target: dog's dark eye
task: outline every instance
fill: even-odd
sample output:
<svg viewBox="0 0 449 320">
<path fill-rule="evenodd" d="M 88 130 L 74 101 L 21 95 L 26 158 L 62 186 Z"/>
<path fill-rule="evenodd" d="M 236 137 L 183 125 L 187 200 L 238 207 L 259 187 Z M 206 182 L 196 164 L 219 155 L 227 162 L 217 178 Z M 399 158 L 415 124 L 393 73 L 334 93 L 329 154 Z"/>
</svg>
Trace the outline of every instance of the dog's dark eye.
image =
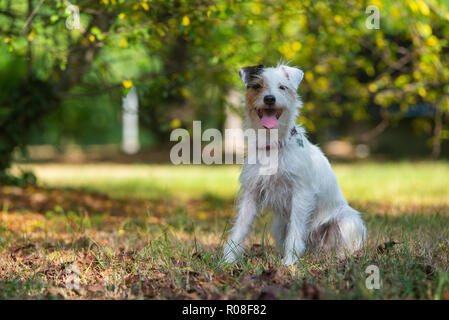
<svg viewBox="0 0 449 320">
<path fill-rule="evenodd" d="M 281 85 L 280 84 L 279 89 L 284 90 L 288 89 L 287 88 L 286 86 Z"/>
<path fill-rule="evenodd" d="M 253 85 L 247 86 L 252 89 L 257 90 L 263 87 L 259 84 L 255 84 Z"/>
</svg>

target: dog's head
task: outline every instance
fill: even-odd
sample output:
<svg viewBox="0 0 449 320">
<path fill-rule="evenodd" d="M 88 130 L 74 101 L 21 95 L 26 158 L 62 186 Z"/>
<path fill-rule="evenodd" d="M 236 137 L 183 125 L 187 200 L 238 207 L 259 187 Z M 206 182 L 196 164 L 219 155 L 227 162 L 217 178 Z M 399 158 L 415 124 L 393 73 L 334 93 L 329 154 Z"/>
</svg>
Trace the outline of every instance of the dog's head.
<svg viewBox="0 0 449 320">
<path fill-rule="evenodd" d="M 282 133 L 288 131 L 293 124 L 297 116 L 298 109 L 302 106 L 296 91 L 303 77 L 303 71 L 297 68 L 284 65 L 280 65 L 276 67 L 265 68 L 263 65 L 245 67 L 239 70 L 239 75 L 247 88 L 246 97 L 246 114 L 252 128 L 257 129 L 265 128 L 270 129 L 278 128 Z"/>
</svg>

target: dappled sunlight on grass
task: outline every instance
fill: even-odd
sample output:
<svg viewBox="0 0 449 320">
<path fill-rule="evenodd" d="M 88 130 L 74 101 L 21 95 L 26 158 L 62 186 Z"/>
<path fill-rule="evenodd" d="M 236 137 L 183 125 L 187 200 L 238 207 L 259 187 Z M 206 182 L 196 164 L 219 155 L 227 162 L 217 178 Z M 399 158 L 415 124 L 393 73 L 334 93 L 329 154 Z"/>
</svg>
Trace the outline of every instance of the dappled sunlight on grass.
<svg viewBox="0 0 449 320">
<path fill-rule="evenodd" d="M 384 202 L 395 204 L 438 205 L 449 204 L 449 163 L 445 162 L 394 162 L 390 163 L 371 163 L 349 164 L 340 164 L 335 166 L 336 173 L 345 196 L 351 201 Z"/>
<path fill-rule="evenodd" d="M 447 163 L 371 163 L 336 164 L 334 167 L 345 194 L 356 208 L 363 211 L 368 233 L 367 245 L 352 257 L 337 259 L 331 255 L 306 252 L 294 267 L 283 267 L 270 233 L 271 214 L 262 213 L 251 232 L 244 257 L 235 265 L 221 264 L 223 248 L 234 211 L 233 204 L 238 185 L 239 168 L 235 166 L 208 167 L 198 166 L 90 164 L 80 165 L 51 164 L 22 166 L 37 173 L 41 186 L 16 187 L 0 186 L 0 298 L 77 299 L 318 299 L 334 298 L 341 299 L 449 299 L 449 283 L 447 279 L 449 249 L 448 236 L 447 178 L 449 167 Z M 383 283 L 381 290 L 370 291 L 365 288 L 366 268 L 369 264 L 379 266 Z M 71 282 L 73 278 L 78 279 L 75 288 Z"/>
<path fill-rule="evenodd" d="M 41 183 L 54 187 L 74 187 L 103 192 L 115 197 L 129 197 L 147 199 L 178 197 L 185 200 L 211 198 L 233 199 L 238 189 L 238 176 L 240 172 L 239 166 L 192 166 L 155 165 L 89 164 L 82 165 L 60 164 L 41 164 L 20 166 L 27 169 L 32 169 L 37 175 Z M 369 162 L 364 163 L 333 164 L 333 166 L 344 194 L 350 202 L 387 202 L 394 205 L 449 205 L 449 162 L 401 162 L 377 163 Z"/>
<path fill-rule="evenodd" d="M 79 165 L 51 164 L 44 165 L 29 165 L 21 167 L 33 170 L 41 182 L 49 186 L 84 188 L 88 190 L 100 191 L 115 197 L 130 197 L 146 199 L 173 197 L 179 197 L 183 199 L 201 199 L 209 194 L 221 198 L 230 198 L 234 196 L 238 188 L 239 167 L 235 166 L 194 166 L 150 165 L 93 164 Z"/>
</svg>

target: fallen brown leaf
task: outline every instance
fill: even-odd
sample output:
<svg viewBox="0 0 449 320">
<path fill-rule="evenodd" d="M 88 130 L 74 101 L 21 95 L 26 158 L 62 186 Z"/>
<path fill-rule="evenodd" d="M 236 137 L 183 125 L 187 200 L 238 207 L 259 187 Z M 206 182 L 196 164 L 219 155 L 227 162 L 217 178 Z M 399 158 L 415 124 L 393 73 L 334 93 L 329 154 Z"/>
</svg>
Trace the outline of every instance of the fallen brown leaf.
<svg viewBox="0 0 449 320">
<path fill-rule="evenodd" d="M 34 244 L 30 243 L 29 244 L 14 246 L 10 247 L 9 252 L 11 253 L 9 254 L 14 254 L 22 250 L 28 249 L 30 248 L 34 248 L 35 246 Z"/>
<path fill-rule="evenodd" d="M 379 245 L 377 248 L 377 252 L 380 254 L 384 253 L 385 251 L 390 249 L 394 247 L 396 245 L 401 243 L 399 242 L 394 241 L 390 241 Z"/>
<path fill-rule="evenodd" d="M 320 286 L 316 284 L 312 284 L 305 282 L 304 281 L 302 288 L 301 287 L 302 297 L 304 299 L 315 300 L 319 300 L 324 299 L 324 294 L 323 290 Z"/>
<path fill-rule="evenodd" d="M 86 290 L 90 292 L 103 292 L 105 291 L 105 287 L 103 285 L 97 284 L 93 284 L 95 285 L 89 285 L 85 287 Z"/>
</svg>

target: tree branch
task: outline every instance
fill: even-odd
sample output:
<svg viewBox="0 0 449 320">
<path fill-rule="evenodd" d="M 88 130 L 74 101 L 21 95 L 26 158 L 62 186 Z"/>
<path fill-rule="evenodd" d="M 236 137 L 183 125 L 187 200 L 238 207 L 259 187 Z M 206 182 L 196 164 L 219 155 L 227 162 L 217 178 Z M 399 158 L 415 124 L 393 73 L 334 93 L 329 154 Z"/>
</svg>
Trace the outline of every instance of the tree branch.
<svg viewBox="0 0 449 320">
<path fill-rule="evenodd" d="M 29 15 L 27 19 L 25 24 L 22 29 L 21 34 L 23 34 L 26 30 L 30 24 L 32 20 L 38 11 L 45 0 L 40 0 L 40 1 L 37 6 Z M 29 1 L 29 7 L 30 5 L 31 1 L 30 3 Z M 32 8 L 32 3 L 31 6 Z"/>
<path fill-rule="evenodd" d="M 381 109 L 381 113 L 382 119 L 380 123 L 374 128 L 367 132 L 361 135 L 360 136 L 360 140 L 363 142 L 367 142 L 373 139 L 385 131 L 386 128 L 388 128 L 390 121 L 389 123 L 390 116 L 388 111 L 384 109 Z"/>
</svg>

